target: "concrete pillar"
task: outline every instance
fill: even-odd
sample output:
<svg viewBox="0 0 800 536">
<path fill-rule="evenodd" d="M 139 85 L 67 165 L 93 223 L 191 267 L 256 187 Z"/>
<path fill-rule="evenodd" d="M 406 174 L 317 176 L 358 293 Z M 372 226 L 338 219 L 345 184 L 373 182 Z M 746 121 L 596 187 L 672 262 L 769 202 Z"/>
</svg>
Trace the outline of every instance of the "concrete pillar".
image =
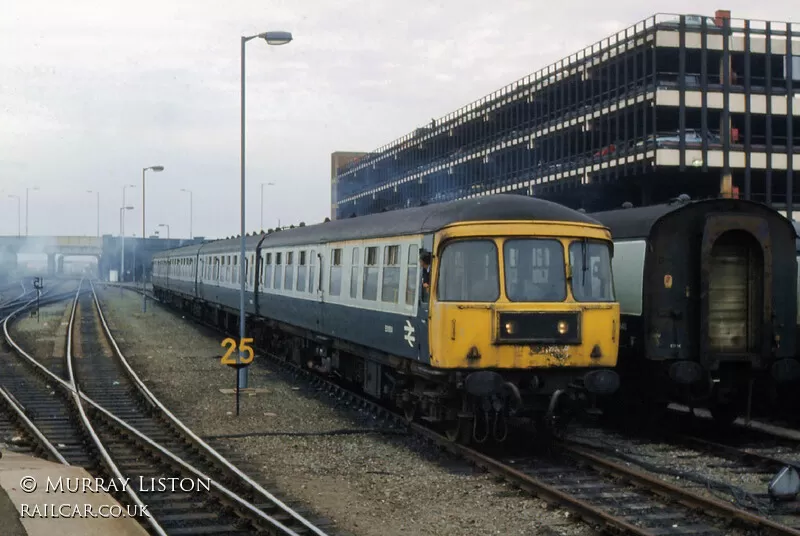
<svg viewBox="0 0 800 536">
<path fill-rule="evenodd" d="M 57 261 L 57 266 L 56 270 L 58 274 L 63 274 L 64 272 L 64 255 L 59 255 Z"/>
<path fill-rule="evenodd" d="M 731 169 L 727 167 L 721 171 L 720 186 L 720 196 L 727 198 L 733 197 L 733 183 Z M 721 116 L 720 131 L 721 139 L 724 140 L 726 135 L 730 141 L 732 129 L 732 122 L 729 113 L 726 119 L 724 112 Z M 726 10 L 717 10 L 715 13 L 715 25 L 721 29 L 724 25 L 723 20 L 730 20 L 730 11 Z M 733 69 L 732 68 L 732 56 L 729 45 L 729 52 L 727 60 L 727 70 L 729 74 L 728 85 L 732 84 Z M 726 67 L 724 57 L 720 62 L 720 79 L 724 81 L 724 74 Z M 722 38 L 730 40 L 730 37 L 726 35 Z"/>
<path fill-rule="evenodd" d="M 56 268 L 55 260 L 55 256 L 57 256 L 53 253 L 49 253 L 48 255 L 47 253 L 47 269 L 48 275 L 52 276 L 53 275 L 55 274 L 55 266 Z"/>
</svg>

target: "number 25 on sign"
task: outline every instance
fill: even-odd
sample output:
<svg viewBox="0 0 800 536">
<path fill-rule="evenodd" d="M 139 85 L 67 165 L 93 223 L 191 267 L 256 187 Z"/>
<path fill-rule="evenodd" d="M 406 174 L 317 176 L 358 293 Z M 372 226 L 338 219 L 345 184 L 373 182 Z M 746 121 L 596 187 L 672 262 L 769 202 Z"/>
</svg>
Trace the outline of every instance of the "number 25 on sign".
<svg viewBox="0 0 800 536">
<path fill-rule="evenodd" d="M 228 337 L 222 341 L 221 346 L 229 348 L 221 360 L 221 364 L 226 365 L 233 366 L 237 365 L 236 357 L 234 353 L 236 350 L 236 341 L 232 338 Z M 249 345 L 253 342 L 253 338 L 243 338 L 239 345 L 239 350 L 247 355 L 241 358 L 238 364 L 243 365 L 250 364 L 254 358 L 254 349 Z"/>
</svg>

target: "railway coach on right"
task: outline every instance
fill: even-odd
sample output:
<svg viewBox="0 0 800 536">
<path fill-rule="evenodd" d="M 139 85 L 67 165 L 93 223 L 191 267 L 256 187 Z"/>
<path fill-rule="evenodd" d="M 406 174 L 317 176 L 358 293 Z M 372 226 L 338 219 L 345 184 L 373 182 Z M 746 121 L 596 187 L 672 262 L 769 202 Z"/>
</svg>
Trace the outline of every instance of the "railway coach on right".
<svg viewBox="0 0 800 536">
<path fill-rule="evenodd" d="M 727 424 L 750 408 L 755 383 L 782 385 L 800 378 L 800 366 L 795 356 L 798 277 L 795 242 L 797 235 L 792 224 L 784 216 L 763 204 L 735 199 L 692 200 L 684 194 L 666 204 L 593 213 L 593 217 L 611 230 L 614 242 L 613 277 L 622 315 L 618 365 L 626 402 L 634 400 L 652 416 L 671 401 L 709 409 L 715 420 Z"/>
</svg>

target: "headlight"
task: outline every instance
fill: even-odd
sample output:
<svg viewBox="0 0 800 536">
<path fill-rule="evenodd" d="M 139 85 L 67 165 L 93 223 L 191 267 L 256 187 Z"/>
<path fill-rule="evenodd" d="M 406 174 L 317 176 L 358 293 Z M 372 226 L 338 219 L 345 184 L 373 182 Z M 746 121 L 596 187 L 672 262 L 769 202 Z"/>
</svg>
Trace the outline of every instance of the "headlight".
<svg viewBox="0 0 800 536">
<path fill-rule="evenodd" d="M 558 322 L 557 327 L 558 333 L 563 336 L 564 335 L 568 332 L 569 327 L 567 322 L 562 320 Z"/>
<path fill-rule="evenodd" d="M 514 335 L 516 330 L 516 324 L 513 322 L 506 322 L 504 328 L 505 326 L 505 330 L 508 335 Z"/>
</svg>

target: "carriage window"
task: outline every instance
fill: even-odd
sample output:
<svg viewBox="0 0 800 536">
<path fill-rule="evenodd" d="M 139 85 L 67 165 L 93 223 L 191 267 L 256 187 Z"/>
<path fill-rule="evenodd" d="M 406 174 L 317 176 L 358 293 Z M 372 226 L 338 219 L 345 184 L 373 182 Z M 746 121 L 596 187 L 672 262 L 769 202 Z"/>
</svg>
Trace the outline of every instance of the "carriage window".
<svg viewBox="0 0 800 536">
<path fill-rule="evenodd" d="M 367 247 L 365 253 L 363 278 L 362 297 L 365 300 L 369 300 L 373 301 L 377 300 L 378 278 L 380 268 L 378 264 L 378 247 Z"/>
<path fill-rule="evenodd" d="M 300 251 L 299 254 L 299 262 L 297 272 L 297 282 L 296 290 L 301 292 L 305 292 L 306 288 L 307 278 L 306 251 Z"/>
<path fill-rule="evenodd" d="M 239 257 L 237 256 L 233 256 L 233 261 L 231 273 L 231 282 L 235 284 L 238 283 L 239 277 L 239 267 L 238 263 Z"/>
<path fill-rule="evenodd" d="M 357 296 L 358 286 L 359 276 L 358 278 L 359 270 L 359 250 L 356 246 L 352 250 L 352 262 L 351 267 L 350 290 L 350 298 L 355 299 Z"/>
<path fill-rule="evenodd" d="M 505 276 L 506 293 L 509 300 L 516 302 L 559 302 L 566 300 L 565 268 L 563 258 L 563 246 L 558 240 L 550 239 L 514 239 L 505 241 L 504 248 Z"/>
<path fill-rule="evenodd" d="M 418 256 L 418 245 L 412 244 L 408 246 L 407 273 L 407 277 L 405 297 L 405 304 L 413 306 L 418 284 L 418 265 L 419 261 Z"/>
<path fill-rule="evenodd" d="M 570 264 L 572 268 L 571 282 L 573 296 L 576 301 L 583 302 L 613 302 L 615 298 L 611 266 L 611 256 L 609 244 L 601 242 L 583 240 L 572 242 L 569 247 Z"/>
<path fill-rule="evenodd" d="M 397 303 L 398 299 L 400 279 L 399 252 L 399 246 L 384 246 L 384 252 L 383 273 L 381 291 L 381 301 L 388 303 Z"/>
<path fill-rule="evenodd" d="M 293 286 L 294 276 L 294 252 L 287 252 L 286 259 L 286 265 L 284 271 L 284 290 L 292 290 Z"/>
<path fill-rule="evenodd" d="M 262 285 L 266 288 L 270 288 L 272 284 L 272 268 L 273 270 L 272 261 L 272 253 L 266 253 L 265 258 L 265 265 L 263 271 L 263 276 Z"/>
<path fill-rule="evenodd" d="M 309 260 L 309 272 L 308 293 L 314 293 L 317 287 L 316 266 L 316 254 L 315 250 L 311 250 Z"/>
<path fill-rule="evenodd" d="M 468 240 L 455 242 L 447 246 L 442 255 L 438 271 L 437 298 L 441 301 L 495 302 L 499 297 L 499 286 L 497 250 L 494 242 L 486 240 Z"/>
<path fill-rule="evenodd" d="M 249 285 L 252 287 L 254 284 L 255 267 L 254 262 L 254 255 L 250 255 L 249 259 L 248 270 L 248 277 Z"/>
<path fill-rule="evenodd" d="M 282 253 L 276 253 L 275 256 L 274 283 L 274 289 L 281 289 L 282 273 Z"/>
<path fill-rule="evenodd" d="M 341 265 L 342 257 L 342 248 L 336 248 L 332 252 L 330 272 L 329 291 L 330 296 L 339 296 L 341 292 L 342 269 Z"/>
</svg>

